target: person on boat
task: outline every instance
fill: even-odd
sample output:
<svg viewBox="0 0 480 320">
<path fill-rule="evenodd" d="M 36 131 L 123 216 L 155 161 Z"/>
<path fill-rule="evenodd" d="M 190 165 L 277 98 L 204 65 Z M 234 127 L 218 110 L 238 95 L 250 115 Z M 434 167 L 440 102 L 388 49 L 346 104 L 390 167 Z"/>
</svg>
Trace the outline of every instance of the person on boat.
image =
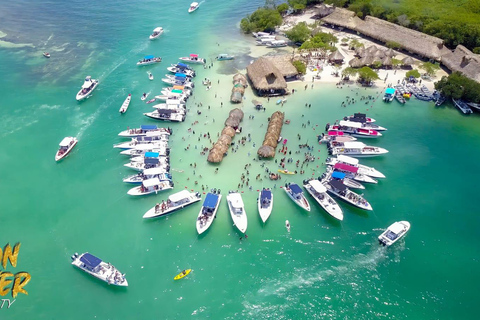
<svg viewBox="0 0 480 320">
<path fill-rule="evenodd" d="M 184 275 L 186 275 L 186 270 L 183 270 L 182 273 Z"/>
</svg>

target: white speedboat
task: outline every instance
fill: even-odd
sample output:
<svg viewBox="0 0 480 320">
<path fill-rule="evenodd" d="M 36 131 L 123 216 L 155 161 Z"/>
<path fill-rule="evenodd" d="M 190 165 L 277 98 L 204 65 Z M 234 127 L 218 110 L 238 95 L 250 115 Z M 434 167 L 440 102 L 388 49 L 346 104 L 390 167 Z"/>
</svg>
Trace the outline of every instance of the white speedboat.
<svg viewBox="0 0 480 320">
<path fill-rule="evenodd" d="M 194 71 L 189 65 L 182 62 L 180 62 L 176 64 L 171 64 L 171 67 L 176 68 L 182 69 L 182 70 L 186 69 L 184 70 L 189 70 Z M 176 73 L 175 71 L 174 73 Z"/>
<path fill-rule="evenodd" d="M 360 118 L 356 118 L 355 120 L 360 120 L 358 121 L 351 121 L 341 120 L 339 123 L 340 126 L 353 127 L 360 128 L 368 130 L 384 131 L 388 130 L 386 128 L 373 123 L 368 121 L 362 122 L 361 123 Z M 358 124 L 360 124 L 360 127 L 358 127 Z"/>
<path fill-rule="evenodd" d="M 168 162 L 166 158 L 145 158 L 143 162 L 139 161 L 131 161 L 128 163 L 124 165 L 124 166 L 132 169 L 138 171 L 143 171 L 147 169 L 154 168 L 158 168 L 158 170 L 167 173 L 170 171 L 170 167 Z"/>
<path fill-rule="evenodd" d="M 171 110 L 176 111 L 176 112 L 185 114 L 186 112 L 186 105 L 180 101 L 175 101 L 178 103 L 165 103 L 159 104 L 152 106 L 153 108 L 161 110 Z"/>
<path fill-rule="evenodd" d="M 358 173 L 361 174 L 369 176 L 375 178 L 385 178 L 385 175 L 379 171 L 372 167 L 370 167 L 360 164 L 358 159 L 343 155 L 339 155 L 335 158 L 336 157 L 330 157 L 326 159 L 325 164 L 328 165 L 334 165 L 338 163 L 343 164 L 345 164 L 358 168 Z"/>
<path fill-rule="evenodd" d="M 175 89 L 175 87 L 184 87 L 182 86 L 175 86 L 171 87 L 164 88 L 161 90 L 161 94 L 167 96 L 171 94 L 171 93 L 180 94 L 186 96 L 186 97 L 190 97 L 192 93 L 192 91 L 188 89 Z"/>
<path fill-rule="evenodd" d="M 43 52 L 43 56 L 47 58 L 50 58 L 51 57 L 50 53 L 46 52 Z"/>
<path fill-rule="evenodd" d="M 162 82 L 174 86 L 180 85 L 178 86 L 183 86 L 186 88 L 192 89 L 194 87 L 194 83 L 189 80 L 185 78 L 174 78 L 176 79 L 168 78 L 162 78 Z"/>
<path fill-rule="evenodd" d="M 339 171 L 345 173 L 347 178 L 355 180 L 361 182 L 376 184 L 378 183 L 378 181 L 367 175 L 360 173 L 359 172 L 359 168 L 357 167 L 342 163 L 337 163 L 332 166 L 332 167 L 335 171 Z"/>
<path fill-rule="evenodd" d="M 154 218 L 164 216 L 174 212 L 201 200 L 201 196 L 199 192 L 190 192 L 187 190 L 183 190 L 181 191 L 170 195 L 166 201 L 163 200 L 161 203 L 157 203 L 154 207 L 147 211 L 143 216 L 144 219 L 150 218 Z"/>
<path fill-rule="evenodd" d="M 288 219 L 287 221 L 286 219 L 285 224 L 285 226 L 287 230 L 287 232 L 290 232 L 291 226 Z"/>
<path fill-rule="evenodd" d="M 128 129 L 123 131 L 118 134 L 118 136 L 122 137 L 131 138 L 143 136 L 146 136 L 147 132 L 155 132 L 164 133 L 169 135 L 173 132 L 171 128 L 165 128 L 159 127 L 156 125 L 141 125 L 141 127 L 140 128 Z"/>
<path fill-rule="evenodd" d="M 209 192 L 206 196 L 203 204 L 196 221 L 196 227 L 198 234 L 202 234 L 204 232 L 210 227 L 212 223 L 215 218 L 222 196 L 219 191 L 214 190 L 213 192 Z"/>
<path fill-rule="evenodd" d="M 189 96 L 183 93 L 182 91 L 178 90 L 173 90 L 169 92 L 166 93 L 168 94 L 157 95 L 154 97 L 158 100 L 162 100 L 165 101 L 170 100 L 170 101 L 174 100 L 183 103 L 185 103 Z"/>
<path fill-rule="evenodd" d="M 235 225 L 240 232 L 245 233 L 247 228 L 247 216 L 245 210 L 243 201 L 240 193 L 236 192 L 230 192 L 226 197 L 229 210 L 233 221 Z"/>
<path fill-rule="evenodd" d="M 62 159 L 68 155 L 75 146 L 77 144 L 78 140 L 74 137 L 66 137 L 60 142 L 58 151 L 56 153 L 55 157 L 55 161 L 58 161 Z"/>
<path fill-rule="evenodd" d="M 177 122 L 182 122 L 184 121 L 186 116 L 184 112 L 180 112 L 177 110 L 172 110 L 158 109 L 154 111 L 149 113 L 144 113 L 144 115 L 148 117 L 153 119 L 166 121 Z"/>
<path fill-rule="evenodd" d="M 146 153 L 149 148 L 153 149 L 168 148 L 168 141 L 164 140 L 150 140 L 152 139 L 139 141 L 135 140 L 137 138 L 132 138 L 132 141 L 122 143 L 114 145 L 114 148 L 118 148 L 123 150 L 136 149 L 142 150 Z M 133 153 L 128 155 L 133 155 L 135 156 L 137 152 L 131 152 Z"/>
<path fill-rule="evenodd" d="M 71 257 L 72 261 L 72 265 L 76 266 L 83 271 L 101 280 L 110 284 L 118 286 L 128 286 L 128 283 L 125 277 L 125 274 L 123 274 L 117 269 L 109 263 L 104 262 L 100 259 L 87 252 L 80 255 L 76 253 Z"/>
<path fill-rule="evenodd" d="M 148 132 L 145 136 L 141 136 L 133 138 L 128 142 L 124 142 L 116 144 L 113 146 L 114 148 L 125 149 L 129 149 L 134 148 L 138 145 L 143 144 L 156 144 L 158 141 L 160 145 L 161 143 L 159 142 L 164 142 L 168 144 L 169 136 L 169 134 L 167 134 L 159 132 Z"/>
<path fill-rule="evenodd" d="M 324 173 L 325 177 L 328 179 L 334 179 L 342 181 L 347 187 L 355 189 L 365 189 L 365 187 L 360 183 L 352 179 L 347 178 L 345 173 L 343 172 L 338 171 L 334 170 L 330 167 L 331 168 L 328 168 L 326 173 Z M 322 180 L 324 178 L 323 174 L 322 176 Z"/>
<path fill-rule="evenodd" d="M 202 58 L 201 58 L 196 54 L 190 54 L 189 57 L 180 57 L 179 60 L 181 60 L 187 63 L 198 64 L 202 64 L 202 65 L 206 63 L 206 60 Z"/>
<path fill-rule="evenodd" d="M 361 209 L 368 210 L 368 211 L 373 210 L 371 206 L 368 201 L 367 201 L 361 196 L 348 189 L 341 180 L 333 179 L 329 181 L 323 180 L 322 184 L 326 187 L 327 191 L 338 197 L 346 202 L 351 204 Z"/>
<path fill-rule="evenodd" d="M 130 161 L 133 162 L 144 162 L 146 158 L 147 159 L 152 158 L 157 158 L 162 162 L 170 163 L 169 162 L 169 157 L 164 155 L 160 155 L 160 153 L 156 152 L 146 152 L 142 155 L 139 155 L 131 157 Z"/>
<path fill-rule="evenodd" d="M 98 85 L 99 81 L 95 79 L 92 79 L 91 76 L 87 76 L 84 81 L 84 84 L 82 85 L 82 89 L 77 93 L 76 98 L 77 101 L 80 101 L 88 97 Z"/>
<path fill-rule="evenodd" d="M 383 96 L 383 101 L 388 102 L 392 102 L 395 96 L 396 90 L 395 88 L 389 87 L 385 90 L 384 98 Z"/>
<path fill-rule="evenodd" d="M 172 79 L 179 78 L 188 79 L 186 80 L 192 81 L 193 76 L 189 75 L 192 73 L 186 74 L 188 73 L 178 72 L 174 74 L 165 74 L 165 77 L 168 78 Z"/>
<path fill-rule="evenodd" d="M 354 115 L 352 116 L 345 117 L 344 120 L 351 121 L 359 122 L 364 123 L 372 123 L 377 121 L 373 118 L 367 117 L 366 114 L 360 113 L 354 113 Z"/>
<path fill-rule="evenodd" d="M 387 230 L 385 231 L 378 237 L 379 243 L 385 246 L 390 246 L 396 242 L 406 234 L 410 228 L 410 223 L 406 221 L 398 221 L 400 222 L 396 222 L 389 226 Z"/>
<path fill-rule="evenodd" d="M 335 200 L 328 195 L 326 187 L 318 180 L 314 179 L 311 179 L 304 182 L 304 187 L 307 191 L 317 202 L 323 209 L 333 217 L 339 220 L 343 220 L 343 212 L 342 210 Z"/>
<path fill-rule="evenodd" d="M 135 184 L 139 184 L 146 180 L 154 178 L 158 178 L 161 182 L 167 180 L 172 181 L 172 177 L 170 173 L 164 172 L 164 170 L 160 168 L 153 168 L 151 169 L 147 169 L 137 174 L 129 176 L 123 179 L 123 182 L 128 183 Z"/>
<path fill-rule="evenodd" d="M 362 123 L 350 121 L 345 121 L 341 120 L 337 126 L 337 124 L 331 125 L 332 126 L 327 125 L 327 130 L 332 131 L 341 131 L 352 136 L 362 138 L 377 138 L 383 135 L 377 130 L 369 128 L 364 128 L 364 125 Z"/>
<path fill-rule="evenodd" d="M 128 95 L 121 107 L 119 111 L 119 112 L 123 114 L 124 113 L 126 112 L 128 108 L 131 101 L 131 94 L 128 94 Z"/>
<path fill-rule="evenodd" d="M 266 44 L 267 47 L 272 48 L 283 47 L 287 46 L 287 42 L 284 40 L 274 40 Z"/>
<path fill-rule="evenodd" d="M 271 214 L 273 207 L 273 194 L 270 189 L 266 188 L 262 188 L 264 189 L 260 191 L 258 201 L 258 208 L 259 214 L 263 222 L 265 223 Z"/>
<path fill-rule="evenodd" d="M 372 146 L 368 146 L 360 142 L 353 141 L 355 142 L 344 142 L 344 146 L 338 147 L 334 147 L 328 150 L 331 155 L 346 155 L 356 157 L 369 157 L 382 155 L 388 153 L 388 150 L 378 147 Z"/>
<path fill-rule="evenodd" d="M 326 134 L 322 132 L 322 135 L 319 135 L 318 138 L 319 143 L 323 142 L 336 141 L 346 142 L 347 141 L 355 141 L 358 139 L 342 131 L 336 130 L 329 130 Z"/>
<path fill-rule="evenodd" d="M 309 203 L 304 194 L 302 190 L 297 184 L 293 183 L 287 183 L 284 188 L 285 191 L 290 198 L 299 206 L 304 209 L 308 211 L 310 211 L 310 207 Z"/>
<path fill-rule="evenodd" d="M 137 62 L 137 65 L 140 66 L 150 65 L 152 64 L 159 63 L 163 60 L 162 59 L 161 57 L 156 57 L 152 55 L 147 55 L 142 59 Z"/>
<path fill-rule="evenodd" d="M 234 56 L 227 54 L 219 54 L 216 58 L 217 61 L 232 60 L 234 59 Z"/>
<path fill-rule="evenodd" d="M 155 143 L 141 144 L 136 145 L 134 148 L 122 150 L 119 154 L 126 155 L 132 157 L 143 155 L 147 152 L 156 152 L 160 154 L 161 155 L 166 156 L 170 154 L 170 149 L 168 146 L 168 144 L 162 141 L 158 144 Z"/>
<path fill-rule="evenodd" d="M 161 191 L 163 191 L 174 188 L 173 187 L 173 182 L 168 180 L 161 181 L 157 178 L 152 178 L 150 179 L 144 180 L 141 185 L 133 188 L 128 191 L 127 194 L 134 196 L 139 196 L 151 194 L 155 193 L 156 194 Z"/>
<path fill-rule="evenodd" d="M 455 106 L 465 114 L 469 114 L 473 113 L 472 109 L 467 104 L 465 101 L 458 99 L 453 99 L 452 97 L 452 100 Z"/>
<path fill-rule="evenodd" d="M 149 37 L 150 40 L 152 40 L 156 39 L 162 35 L 164 31 L 162 27 L 158 27 L 154 29 L 152 33 Z"/>
<path fill-rule="evenodd" d="M 177 73 L 182 73 L 192 78 L 196 76 L 195 71 L 193 70 L 180 67 L 169 66 L 171 67 L 167 67 L 167 70 L 172 73 L 176 74 Z M 186 64 L 182 64 L 180 65 L 184 65 Z"/>
<path fill-rule="evenodd" d="M 192 2 L 188 10 L 188 13 L 191 13 L 195 11 L 199 8 L 199 3 L 197 2 Z"/>
</svg>

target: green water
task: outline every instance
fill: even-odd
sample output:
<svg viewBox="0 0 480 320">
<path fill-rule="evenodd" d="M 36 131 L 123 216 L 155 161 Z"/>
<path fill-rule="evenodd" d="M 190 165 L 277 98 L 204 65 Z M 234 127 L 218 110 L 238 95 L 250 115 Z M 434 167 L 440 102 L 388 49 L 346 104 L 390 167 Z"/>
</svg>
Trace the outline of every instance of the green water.
<svg viewBox="0 0 480 320">
<path fill-rule="evenodd" d="M 194 319 L 475 319 L 476 289 L 480 283 L 478 255 L 479 221 L 475 204 L 480 153 L 478 115 L 466 117 L 450 106 L 436 108 L 431 104 L 413 100 L 404 106 L 379 101 L 366 105 L 359 97 L 366 95 L 380 96 L 383 88 L 369 90 L 316 83 L 305 91 L 303 83 L 288 85 L 296 90 L 283 107 L 263 99 L 267 112 L 257 112 L 250 101 L 256 97 L 248 89 L 242 106 L 229 104 L 233 73 L 244 68 L 256 55 L 258 48 L 249 49 L 254 39 L 238 32 L 238 21 L 262 3 L 205 1 L 194 15 L 186 14 L 189 2 L 175 3 L 147 1 L 92 3 L 88 11 L 75 10 L 81 3 L 23 1 L 6 5 L 0 14 L 8 40 L 34 44 L 36 48 L 0 49 L 1 98 L 0 154 L 1 244 L 22 242 L 16 269 L 8 264 L 5 271 L 31 273 L 32 279 L 26 287 L 29 295 L 20 294 L 10 309 L 0 308 L 1 319 Z M 166 66 L 191 53 L 197 53 L 211 61 L 219 53 L 236 54 L 236 61 L 215 62 L 210 70 L 198 67 L 195 94 L 188 102 L 189 111 L 185 123 L 164 123 L 175 130 L 170 140 L 174 190 L 142 198 L 131 198 L 126 193 L 130 187 L 120 180 L 134 172 L 122 166 L 128 160 L 111 146 L 123 140 L 116 135 L 122 130 L 156 122 L 141 115 L 151 109 L 140 100 L 141 93 L 159 94 Z M 379 139 L 366 142 L 389 149 L 387 156 L 361 160 L 388 176 L 362 192 L 375 211 L 366 213 L 340 202 L 346 218 L 341 222 L 332 219 L 311 200 L 312 212 L 303 212 L 285 194 L 280 185 L 288 181 L 301 183 L 304 178 L 321 176 L 327 149 L 315 141 L 325 125 L 354 112 L 366 112 L 389 130 Z M 246 240 L 234 229 L 224 198 L 212 227 L 199 237 L 194 226 L 200 202 L 165 218 L 146 221 L 141 216 L 157 202 L 182 189 L 220 188 L 225 198 L 227 191 L 237 188 L 247 163 L 251 188 L 241 187 L 249 221 Z M 281 130 L 294 160 L 303 160 L 305 150 L 297 145 L 308 143 L 317 161 L 304 167 L 305 175 L 285 176 L 276 182 L 265 179 L 265 166 L 274 172 L 279 168 L 275 161 L 255 161 L 254 156 L 263 139 L 269 116 L 279 109 L 292 121 Z M 250 135 L 251 141 L 229 153 L 219 165 L 210 165 L 200 151 L 211 144 L 203 135 L 209 132 L 214 142 L 233 106 L 244 110 L 243 131 L 234 138 Z M 126 273 L 129 288 L 115 288 L 107 285 L 70 266 L 71 254 L 89 251 Z M 413 226 L 405 239 L 388 250 L 377 245 L 376 238 L 391 222 L 408 219 Z M 274 212 L 263 226 L 256 210 L 257 190 L 268 186 L 274 189 Z M 86 75 L 101 79 L 99 87 L 88 100 L 78 104 L 73 98 Z M 53 160 L 60 139 L 71 134 L 80 140 L 71 154 L 59 164 Z M 134 63 L 146 54 L 162 55 L 163 61 L 159 66 L 137 68 Z M 132 92 L 133 100 L 125 116 L 117 112 L 127 94 Z M 148 35 L 158 25 L 167 30 L 157 41 L 148 42 Z M 194 271 L 182 281 L 173 281 L 174 275 L 189 267 Z M 346 96 L 357 97 L 358 104 L 339 107 Z M 212 89 L 207 92 L 200 82 L 205 76 L 212 80 Z M 47 50 L 53 55 L 48 61 L 40 53 Z M 290 234 L 285 229 L 285 219 L 292 223 Z M 146 71 L 154 73 L 155 80 L 149 82 Z M 294 163 L 285 167 L 295 171 Z M 254 179 L 260 173 L 263 181 Z"/>
</svg>

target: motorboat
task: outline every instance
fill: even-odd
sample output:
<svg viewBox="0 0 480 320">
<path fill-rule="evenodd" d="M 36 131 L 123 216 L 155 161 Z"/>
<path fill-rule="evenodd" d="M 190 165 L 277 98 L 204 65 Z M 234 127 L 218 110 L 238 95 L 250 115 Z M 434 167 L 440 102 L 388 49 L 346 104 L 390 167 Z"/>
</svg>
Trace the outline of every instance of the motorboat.
<svg viewBox="0 0 480 320">
<path fill-rule="evenodd" d="M 124 113 L 126 112 L 128 108 L 131 101 L 131 94 L 128 94 L 127 98 L 126 98 L 121 107 L 119 110 L 119 112 L 123 114 Z"/>
<path fill-rule="evenodd" d="M 245 233 L 247 228 L 248 223 L 243 201 L 240 193 L 236 192 L 230 191 L 226 198 L 231 217 L 235 225 L 240 232 Z"/>
<path fill-rule="evenodd" d="M 380 244 L 384 246 L 390 246 L 396 242 L 401 238 L 409 231 L 410 227 L 410 223 L 407 221 L 398 221 L 389 226 L 378 238 Z"/>
<path fill-rule="evenodd" d="M 201 209 L 197 218 L 196 223 L 196 227 L 198 234 L 201 234 L 207 230 L 211 225 L 216 216 L 217 211 L 222 197 L 219 190 L 214 190 L 211 192 L 207 193 Z"/>
<path fill-rule="evenodd" d="M 287 230 L 287 232 L 290 232 L 291 226 L 288 219 L 287 221 L 286 219 L 285 224 L 285 226 Z"/>
<path fill-rule="evenodd" d="M 271 214 L 273 207 L 273 194 L 271 190 L 267 188 L 264 188 L 260 191 L 258 201 L 258 208 L 259 214 L 263 222 L 265 223 Z"/>
<path fill-rule="evenodd" d="M 333 217 L 339 220 L 343 220 L 344 215 L 342 210 L 335 200 L 328 195 L 326 187 L 317 179 L 312 179 L 304 181 L 304 187 L 307 191 L 317 202 L 325 211 Z"/>
<path fill-rule="evenodd" d="M 162 27 L 158 27 L 154 29 L 152 33 L 149 37 L 150 40 L 154 40 L 161 36 L 162 35 L 164 31 Z"/>
<path fill-rule="evenodd" d="M 362 113 L 354 113 L 354 115 L 352 116 L 345 117 L 344 120 L 357 122 L 366 123 L 372 123 L 377 121 L 373 118 L 367 117 L 366 114 Z"/>
<path fill-rule="evenodd" d="M 458 99 L 453 99 L 452 97 L 452 100 L 455 106 L 461 111 L 465 114 L 469 114 L 473 113 L 472 109 L 469 107 L 465 101 Z"/>
<path fill-rule="evenodd" d="M 338 123 L 340 124 L 328 125 L 327 123 L 327 131 L 342 131 L 346 133 L 355 137 L 364 138 L 375 138 L 383 136 L 379 131 L 387 129 L 377 126 L 382 130 L 374 129 L 372 127 L 377 125 L 373 124 L 366 124 L 357 122 L 349 121 L 343 121 L 343 120 Z"/>
<path fill-rule="evenodd" d="M 392 102 L 395 96 L 396 89 L 391 87 L 388 87 L 385 91 L 384 98 L 383 96 L 383 101 L 388 102 Z"/>
<path fill-rule="evenodd" d="M 60 142 L 58 151 L 56 153 L 55 157 L 55 161 L 58 161 L 62 159 L 68 155 L 75 146 L 77 144 L 78 140 L 74 137 L 66 137 Z"/>
<path fill-rule="evenodd" d="M 176 74 L 177 73 L 182 73 L 192 78 L 196 76 L 196 74 L 194 70 L 178 67 L 170 66 L 172 67 L 167 67 L 167 70 L 172 73 Z M 180 64 L 180 63 L 177 65 L 186 65 L 184 64 Z"/>
<path fill-rule="evenodd" d="M 302 190 L 298 185 L 299 184 L 291 183 L 286 183 L 284 189 L 285 191 L 290 198 L 299 206 L 307 211 L 310 211 L 310 205 L 304 194 Z"/>
<path fill-rule="evenodd" d="M 198 192 L 190 192 L 187 190 L 182 190 L 182 191 L 172 194 L 168 197 L 166 201 L 164 200 L 160 203 L 158 203 L 152 208 L 146 212 L 143 216 L 144 219 L 153 218 L 164 216 L 172 213 L 201 200 L 201 194 Z"/>
<path fill-rule="evenodd" d="M 170 85 L 177 86 L 175 85 L 183 86 L 190 89 L 194 87 L 194 83 L 190 80 L 182 77 L 176 77 L 172 79 L 173 78 L 165 77 L 167 78 L 162 78 L 162 82 L 166 83 Z"/>
<path fill-rule="evenodd" d="M 156 110 L 148 113 L 144 113 L 144 115 L 148 117 L 153 119 L 166 121 L 177 122 L 182 122 L 184 121 L 186 116 L 184 112 L 180 112 L 177 110 L 172 110 L 158 109 Z"/>
<path fill-rule="evenodd" d="M 179 60 L 181 60 L 187 63 L 198 64 L 202 64 L 202 65 L 206 63 L 206 60 L 202 58 L 198 57 L 198 55 L 196 54 L 191 54 L 187 57 L 180 57 Z"/>
<path fill-rule="evenodd" d="M 118 136 L 128 138 L 132 138 L 136 137 L 145 136 L 147 135 L 147 132 L 156 132 L 169 135 L 173 132 L 171 128 L 167 128 L 159 127 L 156 125 L 141 125 L 141 127 L 140 128 L 128 129 L 123 131 L 118 134 Z"/>
<path fill-rule="evenodd" d="M 125 142 L 120 143 L 113 146 L 114 148 L 125 149 L 129 149 L 134 148 L 138 145 L 143 144 L 154 144 L 163 142 L 168 145 L 169 135 L 169 134 L 164 133 L 160 132 L 156 132 L 152 131 L 154 132 L 148 132 L 145 136 L 141 136 L 137 137 L 131 139 L 131 141 Z"/>
<path fill-rule="evenodd" d="M 218 56 L 217 54 L 216 60 L 218 61 L 229 60 L 233 60 L 234 58 L 234 56 L 227 54 L 219 54 Z"/>
<path fill-rule="evenodd" d="M 341 120 L 339 123 L 340 126 L 359 128 L 368 130 L 385 131 L 388 129 L 371 122 L 352 121 L 346 120 Z M 360 118 L 355 119 L 360 121 Z M 360 126 L 357 125 L 360 124 Z"/>
<path fill-rule="evenodd" d="M 52 56 L 47 52 L 43 52 L 43 56 L 47 58 L 50 58 Z"/>
<path fill-rule="evenodd" d="M 180 100 L 169 100 L 168 102 L 159 104 L 152 106 L 154 109 L 163 110 L 170 110 L 177 111 L 177 112 L 185 114 L 186 112 L 186 107 L 185 102 L 184 102 Z"/>
<path fill-rule="evenodd" d="M 148 169 L 154 168 L 158 168 L 159 172 L 168 173 L 170 172 L 170 167 L 168 163 L 167 164 L 166 159 L 165 157 L 163 162 L 161 158 L 145 158 L 144 162 L 134 161 L 132 161 L 126 164 L 124 164 L 124 166 L 132 169 L 138 171 L 142 172 Z"/>
<path fill-rule="evenodd" d="M 155 193 L 156 194 L 161 191 L 163 191 L 174 188 L 173 187 L 173 182 L 168 180 L 161 181 L 157 178 L 153 178 L 145 180 L 144 180 L 140 186 L 137 186 L 131 189 L 126 193 L 133 196 L 141 196 Z"/>
<path fill-rule="evenodd" d="M 182 86 L 174 86 L 172 87 L 168 87 L 161 90 L 161 94 L 165 96 L 167 96 L 173 93 L 174 94 L 180 94 L 185 96 L 186 97 L 190 97 L 192 93 L 192 91 L 188 89 L 175 89 L 175 87 L 179 88 L 180 87 L 185 88 Z"/>
<path fill-rule="evenodd" d="M 171 67 L 181 69 L 183 70 L 187 70 L 194 71 L 191 66 L 185 63 L 181 62 L 180 62 L 176 64 L 171 64 Z M 175 71 L 174 73 L 176 73 Z"/>
<path fill-rule="evenodd" d="M 171 91 L 167 91 L 166 94 L 160 95 L 155 96 L 156 99 L 165 101 L 168 100 L 175 100 L 185 102 L 189 97 L 189 95 L 180 90 L 173 90 Z"/>
<path fill-rule="evenodd" d="M 346 177 L 346 173 L 334 170 L 332 172 L 332 168 L 328 168 L 327 172 L 325 173 L 324 173 L 328 180 L 329 179 L 341 180 L 347 187 L 355 189 L 365 189 L 365 187 L 360 183 L 352 179 Z M 322 180 L 324 178 L 323 174 L 322 176 Z"/>
<path fill-rule="evenodd" d="M 322 180 L 322 184 L 326 187 L 327 191 L 345 201 L 346 202 L 351 204 L 357 207 L 368 211 L 373 210 L 371 206 L 368 201 L 363 198 L 363 197 L 352 191 L 340 180 L 333 179 L 329 181 L 325 180 Z"/>
<path fill-rule="evenodd" d="M 150 81 L 154 80 L 154 77 L 152 73 L 150 72 L 148 72 L 148 76 L 149 80 L 152 80 Z"/>
<path fill-rule="evenodd" d="M 346 155 L 356 157 L 369 157 L 382 155 L 388 153 L 388 150 L 378 147 L 372 146 L 368 146 L 360 142 L 353 141 L 355 142 L 344 142 L 344 146 L 338 147 L 334 147 L 328 150 L 330 155 Z"/>
<path fill-rule="evenodd" d="M 123 182 L 128 183 L 135 184 L 139 184 L 146 180 L 154 178 L 158 178 L 161 181 L 165 181 L 167 180 L 172 181 L 172 177 L 171 174 L 164 172 L 164 170 L 157 168 L 153 168 L 151 169 L 147 169 L 137 174 L 129 176 L 123 179 Z"/>
<path fill-rule="evenodd" d="M 355 141 L 358 139 L 342 131 L 334 130 L 329 130 L 326 134 L 324 133 L 318 136 L 318 139 L 319 143 L 331 141 L 335 140 L 336 141 L 343 141 L 341 142 L 350 141 Z"/>
<path fill-rule="evenodd" d="M 273 42 L 274 41 L 276 41 L 276 37 L 274 36 L 265 36 L 267 37 L 262 37 L 257 39 L 256 41 L 256 45 L 259 46 L 266 46 Z"/>
<path fill-rule="evenodd" d="M 167 143 L 163 142 L 160 143 L 162 144 L 154 144 L 156 143 L 148 144 L 140 144 L 131 149 L 121 150 L 120 154 L 129 156 L 134 157 L 141 155 L 143 155 L 147 152 L 156 152 L 160 154 L 161 155 L 166 156 L 170 154 L 170 148 L 169 148 Z"/>
<path fill-rule="evenodd" d="M 192 2 L 188 10 L 188 13 L 191 13 L 195 11 L 199 8 L 199 3 L 197 2 Z"/>
<path fill-rule="evenodd" d="M 131 157 L 130 160 L 132 162 L 143 162 L 148 158 L 157 158 L 161 161 L 168 163 L 169 163 L 169 157 L 165 155 L 161 155 L 160 153 L 156 152 L 145 152 L 144 154 Z"/>
<path fill-rule="evenodd" d="M 336 157 L 328 157 L 325 162 L 326 165 L 332 165 L 332 166 L 338 163 L 343 164 L 345 164 L 358 168 L 358 173 L 360 174 L 367 175 L 374 178 L 385 178 L 385 175 L 379 171 L 372 167 L 370 167 L 360 164 L 358 159 L 343 155 L 339 155 L 335 158 Z"/>
<path fill-rule="evenodd" d="M 269 36 L 272 34 L 265 32 L 253 32 L 252 35 L 253 37 L 258 38 L 262 37 L 263 36 Z"/>
<path fill-rule="evenodd" d="M 287 46 L 287 42 L 284 40 L 274 40 L 270 42 L 265 45 L 269 48 L 271 48 L 283 47 Z"/>
<path fill-rule="evenodd" d="M 176 73 L 172 75 L 173 74 L 165 74 L 165 77 L 168 78 L 172 79 L 181 78 L 191 81 L 194 76 L 191 75 L 191 72 L 186 73 L 180 72 L 176 72 Z"/>
<path fill-rule="evenodd" d="M 91 76 L 87 76 L 84 81 L 84 83 L 82 86 L 81 90 L 77 93 L 76 98 L 77 101 L 80 101 L 88 97 L 98 85 L 99 81 L 95 79 L 92 79 Z"/>
<path fill-rule="evenodd" d="M 152 55 L 147 55 L 142 59 L 137 62 L 137 65 L 140 66 L 150 65 L 155 63 L 159 63 L 163 60 L 162 59 L 161 57 L 156 57 Z"/>
<path fill-rule="evenodd" d="M 125 274 L 123 274 L 117 269 L 112 265 L 103 261 L 97 257 L 87 252 L 80 255 L 76 253 L 71 257 L 72 261 L 72 265 L 93 276 L 109 284 L 119 286 L 128 286 L 128 283 L 125 277 Z"/>
<path fill-rule="evenodd" d="M 336 171 L 337 171 L 345 173 L 347 178 L 355 180 L 361 182 L 376 184 L 378 183 L 378 181 L 367 175 L 365 175 L 361 173 L 359 173 L 359 168 L 355 166 L 353 166 L 343 163 L 336 163 L 331 167 Z"/>
</svg>

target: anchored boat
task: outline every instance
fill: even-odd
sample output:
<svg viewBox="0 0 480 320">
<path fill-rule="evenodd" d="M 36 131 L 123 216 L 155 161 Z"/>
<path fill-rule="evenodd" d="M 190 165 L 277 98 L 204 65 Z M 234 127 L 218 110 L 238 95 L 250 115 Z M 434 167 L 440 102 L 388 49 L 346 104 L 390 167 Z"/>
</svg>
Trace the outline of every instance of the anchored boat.
<svg viewBox="0 0 480 320">
<path fill-rule="evenodd" d="M 120 286 L 128 286 L 128 283 L 125 277 L 125 274 L 123 274 L 117 269 L 112 265 L 103 261 L 97 257 L 87 252 L 80 255 L 76 253 L 71 257 L 73 265 L 85 272 L 103 281 L 113 285 Z"/>
</svg>

